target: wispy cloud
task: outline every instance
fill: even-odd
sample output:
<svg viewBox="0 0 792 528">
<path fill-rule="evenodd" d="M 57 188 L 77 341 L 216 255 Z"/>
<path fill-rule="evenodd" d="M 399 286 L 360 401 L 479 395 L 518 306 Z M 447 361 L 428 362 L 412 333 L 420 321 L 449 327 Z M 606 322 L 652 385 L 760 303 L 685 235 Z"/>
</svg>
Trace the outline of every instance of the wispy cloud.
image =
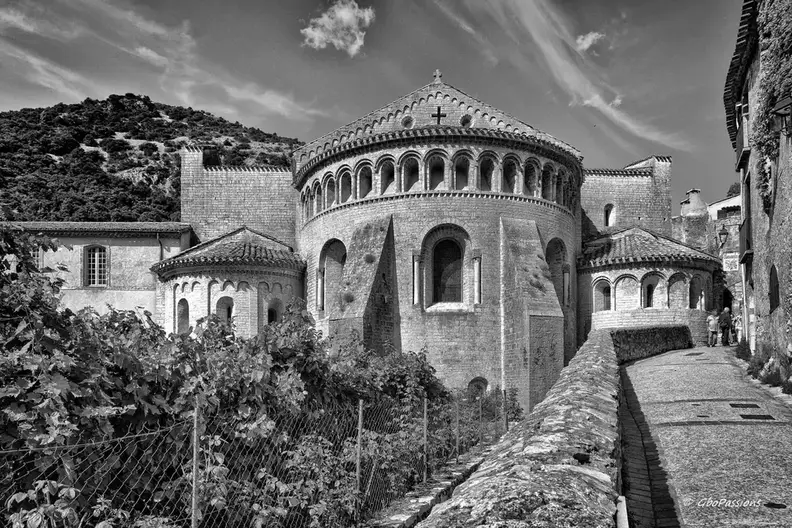
<svg viewBox="0 0 792 528">
<path fill-rule="evenodd" d="M 461 16 L 458 12 L 441 0 L 434 0 L 435 4 L 441 12 L 453 22 L 456 26 L 469 35 L 476 41 L 478 50 L 482 53 L 487 61 L 493 65 L 497 65 L 499 61 L 498 57 L 494 52 L 491 45 L 479 32 L 474 29 L 470 23 Z"/>
<path fill-rule="evenodd" d="M 597 31 L 592 31 L 588 33 L 583 35 L 579 35 L 576 39 L 576 48 L 579 52 L 583 52 L 587 51 L 595 44 L 599 41 L 605 38 L 605 34 Z"/>
<path fill-rule="evenodd" d="M 279 91 L 227 71 L 221 66 L 204 59 L 187 21 L 174 25 L 163 24 L 123 5 L 121 0 L 49 0 L 45 3 L 25 2 L 14 8 L 0 7 L 0 54 L 14 60 L 14 71 L 25 81 L 74 99 L 106 95 L 108 90 L 129 91 L 129 84 L 140 86 L 146 76 L 166 94 L 176 98 L 179 104 L 206 107 L 206 98 L 201 95 L 209 91 L 219 94 L 226 104 L 216 108 L 227 117 L 239 119 L 253 115 L 273 115 L 308 121 L 327 114 L 310 103 L 297 100 L 292 94 Z M 102 79 L 102 73 L 80 71 L 76 66 L 69 67 L 43 54 L 47 47 L 36 41 L 35 36 L 65 41 L 77 53 L 81 50 L 113 49 L 126 53 L 131 59 L 128 77 Z M 15 43 L 23 40 L 13 38 L 21 32 L 33 37 L 24 41 L 36 43 L 37 50 Z M 99 55 L 111 57 L 118 52 L 110 51 Z"/>
<path fill-rule="evenodd" d="M 47 88 L 55 92 L 66 95 L 74 99 L 83 99 L 90 88 L 91 82 L 88 78 L 73 70 L 61 66 L 32 52 L 17 47 L 7 42 L 0 41 L 0 57 L 6 57 L 2 62 L 8 66 L 12 72 L 18 71 L 20 76 L 29 83 Z"/>
<path fill-rule="evenodd" d="M 308 27 L 301 30 L 304 40 L 303 45 L 316 49 L 323 49 L 330 45 L 334 46 L 337 50 L 344 51 L 351 57 L 356 56 L 363 47 L 366 30 L 373 22 L 375 18 L 375 13 L 373 7 L 361 8 L 355 0 L 336 0 L 332 6 L 318 17 L 310 19 Z"/>
<path fill-rule="evenodd" d="M 564 13 L 549 0 L 464 0 L 463 5 L 480 20 L 490 18 L 496 23 L 500 32 L 512 40 L 517 50 L 511 60 L 528 75 L 535 75 L 535 69 L 531 69 L 532 59 L 537 58 L 544 64 L 555 82 L 569 97 L 571 106 L 579 105 L 594 109 L 621 130 L 640 138 L 680 150 L 690 150 L 692 143 L 679 133 L 664 131 L 643 119 L 634 116 L 623 109 L 622 90 L 610 85 L 596 64 L 592 63 L 583 48 L 592 45 L 602 37 L 583 35 L 580 42 L 571 30 L 572 25 Z"/>
</svg>

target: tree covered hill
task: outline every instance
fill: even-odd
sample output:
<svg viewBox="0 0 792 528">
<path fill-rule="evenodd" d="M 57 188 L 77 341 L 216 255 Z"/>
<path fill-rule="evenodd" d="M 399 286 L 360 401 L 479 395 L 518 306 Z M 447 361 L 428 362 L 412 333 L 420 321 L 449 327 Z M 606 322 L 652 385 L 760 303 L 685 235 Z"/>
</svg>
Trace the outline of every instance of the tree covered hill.
<svg viewBox="0 0 792 528">
<path fill-rule="evenodd" d="M 0 112 L 0 203 L 10 205 L 13 220 L 95 221 L 163 221 L 179 219 L 180 193 L 180 148 L 187 143 L 216 144 L 215 154 L 207 157 L 207 164 L 290 166 L 290 152 L 300 145 L 300 141 L 228 121 L 203 111 L 153 102 L 148 97 L 128 93 L 124 95 L 111 95 L 105 100 L 87 99 L 77 104 L 60 104 L 50 107 Z"/>
</svg>

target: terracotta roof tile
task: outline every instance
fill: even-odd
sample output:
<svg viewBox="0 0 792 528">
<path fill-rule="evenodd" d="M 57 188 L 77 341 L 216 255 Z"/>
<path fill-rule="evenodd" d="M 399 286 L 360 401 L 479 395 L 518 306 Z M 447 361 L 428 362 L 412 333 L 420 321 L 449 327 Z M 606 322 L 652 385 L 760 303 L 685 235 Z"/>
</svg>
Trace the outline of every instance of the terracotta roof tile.
<svg viewBox="0 0 792 528">
<path fill-rule="evenodd" d="M 151 269 L 160 274 L 186 267 L 206 267 L 228 265 L 245 265 L 283 268 L 299 270 L 305 268 L 305 262 L 299 254 L 295 253 L 291 247 L 274 238 L 243 226 L 241 228 L 193 247 L 178 255 L 155 264 Z"/>
<path fill-rule="evenodd" d="M 178 222 L 67 222 L 45 221 L 25 221 L 21 222 L 11 221 L 5 221 L 0 224 L 6 226 L 16 226 L 32 232 L 42 232 L 51 235 L 66 235 L 71 234 L 85 236 L 96 233 L 111 237 L 116 236 L 124 237 L 142 235 L 171 234 L 181 234 L 191 231 L 191 224 Z"/>
<path fill-rule="evenodd" d="M 592 267 L 629 262 L 645 262 L 675 260 L 680 261 L 700 260 L 720 263 L 718 258 L 668 237 L 637 227 L 619 229 L 589 242 L 584 246 L 583 253 L 579 263 L 583 266 Z"/>
</svg>

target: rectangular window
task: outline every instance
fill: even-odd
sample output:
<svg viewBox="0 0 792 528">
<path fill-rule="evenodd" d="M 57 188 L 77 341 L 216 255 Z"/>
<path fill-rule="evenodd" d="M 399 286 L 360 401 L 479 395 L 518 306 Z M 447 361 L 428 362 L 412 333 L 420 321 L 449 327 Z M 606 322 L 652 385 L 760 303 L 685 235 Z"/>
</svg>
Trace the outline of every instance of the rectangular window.
<svg viewBox="0 0 792 528">
<path fill-rule="evenodd" d="M 102 247 L 90 247 L 86 253 L 86 286 L 93 287 L 104 287 L 108 286 L 107 257 L 106 248 Z"/>
</svg>

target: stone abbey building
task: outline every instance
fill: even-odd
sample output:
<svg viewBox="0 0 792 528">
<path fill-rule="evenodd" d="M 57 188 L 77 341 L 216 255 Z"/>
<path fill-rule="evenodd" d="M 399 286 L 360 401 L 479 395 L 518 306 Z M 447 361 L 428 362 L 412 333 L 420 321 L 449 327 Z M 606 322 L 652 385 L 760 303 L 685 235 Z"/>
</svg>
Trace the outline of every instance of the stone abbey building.
<svg viewBox="0 0 792 528">
<path fill-rule="evenodd" d="M 671 158 L 655 155 L 620 169 L 584 169 L 579 150 L 441 81 L 438 71 L 431 83 L 295 151 L 292 171 L 252 167 L 204 167 L 202 147 L 187 147 L 182 153 L 182 223 L 102 223 L 22 222 L 29 229 L 55 235 L 73 248 L 42 256 L 47 263 L 62 262 L 69 268 L 64 302 L 78 308 L 85 305 L 148 309 L 169 331 L 184 332 L 209 313 L 232 319 L 240 333 L 251 335 L 278 318 L 292 299 L 303 298 L 325 336 L 354 330 L 376 351 L 392 346 L 415 351 L 424 350 L 447 386 L 517 388 L 526 408 L 540 401 L 592 328 L 692 323 L 693 335 L 703 340 L 704 309 L 721 308 L 718 280 L 721 260 L 701 244 L 686 244 L 672 237 Z"/>
</svg>

